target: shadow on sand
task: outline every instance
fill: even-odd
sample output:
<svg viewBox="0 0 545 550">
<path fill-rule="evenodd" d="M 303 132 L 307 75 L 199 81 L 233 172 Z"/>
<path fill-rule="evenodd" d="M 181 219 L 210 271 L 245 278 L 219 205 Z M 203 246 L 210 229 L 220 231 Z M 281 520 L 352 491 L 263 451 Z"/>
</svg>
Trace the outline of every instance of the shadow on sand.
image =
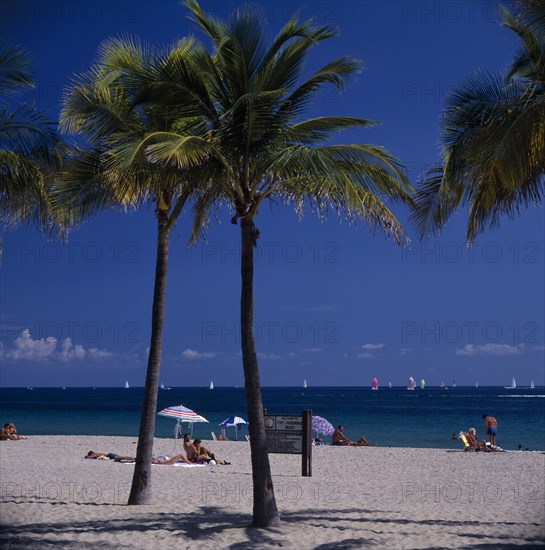
<svg viewBox="0 0 545 550">
<path fill-rule="evenodd" d="M 283 546 L 288 540 L 282 540 L 283 528 L 259 529 L 251 527 L 251 515 L 220 508 L 200 507 L 190 514 L 146 512 L 146 507 L 135 507 L 133 516 L 129 518 L 91 519 L 83 521 L 45 522 L 14 525 L 1 524 L 0 537 L 3 549 L 74 548 L 82 549 L 111 548 L 154 548 L 158 546 L 167 546 L 181 548 L 192 547 L 196 544 L 201 548 L 216 548 L 219 540 L 230 540 L 229 531 L 234 529 L 240 531 L 236 537 L 238 541 L 220 546 L 232 550 L 246 550 L 258 548 Z M 286 511 L 281 514 L 284 525 L 292 534 L 295 527 L 299 530 L 315 527 L 336 531 L 335 541 L 309 546 L 315 550 L 337 549 L 384 545 L 391 536 L 406 535 L 409 542 L 411 534 L 422 531 L 427 526 L 435 525 L 448 529 L 449 534 L 461 537 L 456 547 L 505 550 L 521 544 L 525 549 L 543 548 L 545 538 L 527 537 L 501 533 L 501 526 L 512 532 L 514 526 L 519 526 L 518 532 L 523 534 L 525 526 L 537 524 L 507 522 L 453 521 L 436 519 L 414 520 L 399 517 L 399 513 L 377 510 L 351 509 L 335 510 L 335 517 L 328 508 L 310 512 L 298 511 Z M 470 542 L 467 538 L 486 539 L 490 537 L 479 534 L 480 530 L 493 525 L 497 526 L 497 531 L 493 538 L 494 542 Z M 134 536 L 139 540 L 136 547 Z M 438 548 L 429 546 L 426 550 Z M 102 541 L 101 534 L 106 535 Z"/>
</svg>

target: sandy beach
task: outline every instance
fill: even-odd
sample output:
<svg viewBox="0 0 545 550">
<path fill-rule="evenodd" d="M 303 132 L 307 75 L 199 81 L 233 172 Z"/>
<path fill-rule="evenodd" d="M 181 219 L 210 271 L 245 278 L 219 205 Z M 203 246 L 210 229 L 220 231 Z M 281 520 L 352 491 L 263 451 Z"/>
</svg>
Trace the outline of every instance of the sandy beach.
<svg viewBox="0 0 545 550">
<path fill-rule="evenodd" d="M 301 478 L 301 458 L 296 455 L 271 455 L 275 492 L 283 523 L 280 528 L 260 530 L 250 528 L 252 491 L 249 446 L 246 442 L 207 442 L 219 458 L 229 460 L 232 465 L 190 468 L 163 465 L 153 467 L 154 505 L 135 507 L 125 506 L 134 466 L 103 460 L 83 460 L 89 450 L 135 455 L 136 438 L 100 436 L 33 436 L 27 440 L 0 442 L 1 510 L 1 539 L 3 548 L 194 548 L 258 548 L 277 547 L 311 549 L 377 547 L 390 548 L 542 548 L 545 541 L 545 453 L 518 452 L 479 454 L 434 449 L 314 447 L 312 478 Z M 156 439 L 155 454 L 172 454 L 172 440 Z"/>
</svg>

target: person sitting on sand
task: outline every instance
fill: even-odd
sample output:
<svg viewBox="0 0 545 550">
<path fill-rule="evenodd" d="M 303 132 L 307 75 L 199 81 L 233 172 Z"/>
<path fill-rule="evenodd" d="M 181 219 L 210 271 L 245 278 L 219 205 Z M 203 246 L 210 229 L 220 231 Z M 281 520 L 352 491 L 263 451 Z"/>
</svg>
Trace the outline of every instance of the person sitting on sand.
<svg viewBox="0 0 545 550">
<path fill-rule="evenodd" d="M 28 438 L 17 435 L 17 431 L 15 425 L 12 423 L 6 423 L 3 428 L 0 429 L 0 440 L 19 440 L 28 439 Z"/>
<path fill-rule="evenodd" d="M 486 452 L 490 452 L 490 450 L 487 446 L 486 441 L 482 440 L 480 442 L 477 438 L 476 430 L 475 428 L 471 428 L 464 434 L 471 450 Z"/>
<path fill-rule="evenodd" d="M 183 437 L 183 446 L 186 453 L 188 453 L 188 452 L 192 445 L 191 440 L 190 434 L 185 433 Z"/>
<path fill-rule="evenodd" d="M 208 463 L 213 460 L 216 461 L 214 454 L 209 452 L 205 447 L 201 445 L 201 439 L 195 439 L 191 445 L 187 447 L 187 457 L 192 463 L 199 462 L 206 462 Z"/>
<path fill-rule="evenodd" d="M 343 425 L 339 425 L 337 429 L 334 432 L 332 436 L 332 445 L 343 446 L 369 446 L 368 442 L 364 436 L 361 436 L 359 440 L 355 442 L 347 438 L 343 433 L 344 427 Z"/>
<path fill-rule="evenodd" d="M 215 457 L 214 453 L 204 447 L 200 439 L 195 439 L 192 445 L 188 449 L 187 453 L 187 457 L 190 461 L 194 463 L 199 462 L 205 462 L 209 464 L 214 464 L 229 465 L 232 463 L 225 461 L 226 460 L 221 461 Z"/>
</svg>

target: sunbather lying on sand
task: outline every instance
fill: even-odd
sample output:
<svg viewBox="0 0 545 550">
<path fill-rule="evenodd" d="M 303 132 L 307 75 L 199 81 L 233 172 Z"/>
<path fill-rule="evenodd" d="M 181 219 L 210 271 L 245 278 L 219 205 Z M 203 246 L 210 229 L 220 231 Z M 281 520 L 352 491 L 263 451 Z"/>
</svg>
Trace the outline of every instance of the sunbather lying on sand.
<svg viewBox="0 0 545 550">
<path fill-rule="evenodd" d="M 185 454 L 181 453 L 171 458 L 165 457 L 152 457 L 152 464 L 169 464 L 171 465 L 180 462 L 187 464 L 192 464 L 187 458 Z"/>
<path fill-rule="evenodd" d="M 89 451 L 84 458 L 89 459 L 108 459 L 113 460 L 118 462 L 123 461 L 133 461 L 137 460 L 134 457 L 119 455 L 115 453 L 108 453 Z"/>
<path fill-rule="evenodd" d="M 125 456 L 114 453 L 108 453 L 89 451 L 87 455 L 83 458 L 94 459 L 109 459 L 118 462 L 135 462 L 136 458 L 129 456 Z M 183 462 L 187 464 L 192 464 L 183 453 L 170 458 L 166 456 L 162 457 L 152 457 L 152 464 L 174 464 L 178 462 Z"/>
</svg>

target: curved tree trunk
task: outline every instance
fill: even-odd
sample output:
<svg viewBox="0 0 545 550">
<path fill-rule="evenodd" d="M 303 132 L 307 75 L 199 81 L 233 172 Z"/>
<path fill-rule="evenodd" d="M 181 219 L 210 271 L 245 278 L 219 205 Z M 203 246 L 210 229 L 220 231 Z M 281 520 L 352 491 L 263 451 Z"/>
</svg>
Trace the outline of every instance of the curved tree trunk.
<svg viewBox="0 0 545 550">
<path fill-rule="evenodd" d="M 157 210 L 158 233 L 156 265 L 152 315 L 151 340 L 147 367 L 136 457 L 136 461 L 128 503 L 130 505 L 151 504 L 151 464 L 153 449 L 161 356 L 165 303 L 165 298 L 168 263 L 168 209 L 165 204 L 160 204 Z"/>
<path fill-rule="evenodd" d="M 253 255 L 254 237 L 253 232 L 254 226 L 251 218 L 240 218 L 242 246 L 241 263 L 241 276 L 242 280 L 241 295 L 241 340 L 246 399 L 249 421 L 249 426 L 253 483 L 253 525 L 259 527 L 267 527 L 279 525 L 280 521 L 275 499 L 266 440 L 262 400 L 257 359 L 253 334 Z"/>
</svg>

